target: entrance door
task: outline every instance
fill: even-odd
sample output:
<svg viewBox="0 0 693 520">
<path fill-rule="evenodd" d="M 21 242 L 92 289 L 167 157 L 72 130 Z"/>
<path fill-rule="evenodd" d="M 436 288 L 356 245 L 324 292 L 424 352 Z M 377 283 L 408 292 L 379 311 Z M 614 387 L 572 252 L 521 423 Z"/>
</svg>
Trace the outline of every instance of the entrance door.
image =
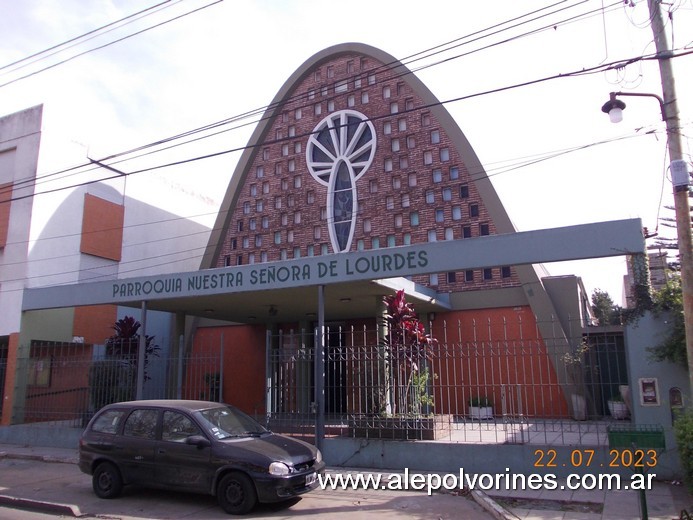
<svg viewBox="0 0 693 520">
<path fill-rule="evenodd" d="M 326 334 L 325 363 L 325 412 L 328 414 L 345 414 L 347 411 L 346 373 L 347 361 L 347 349 L 345 344 L 346 336 L 342 331 L 337 328 L 328 328 L 328 333 Z"/>
</svg>

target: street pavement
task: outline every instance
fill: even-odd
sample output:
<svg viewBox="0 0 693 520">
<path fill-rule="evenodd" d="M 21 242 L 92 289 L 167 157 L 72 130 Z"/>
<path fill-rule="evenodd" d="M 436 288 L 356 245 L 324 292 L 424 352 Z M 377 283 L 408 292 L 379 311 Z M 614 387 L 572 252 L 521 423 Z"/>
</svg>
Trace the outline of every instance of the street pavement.
<svg viewBox="0 0 693 520">
<path fill-rule="evenodd" d="M 80 472 L 76 464 L 76 450 L 66 450 L 0 445 L 0 518 L 7 520 L 37 520 L 57 517 L 92 517 L 127 520 L 150 519 L 226 519 L 230 517 L 218 507 L 215 497 L 128 487 L 120 498 L 108 500 L 100 499 L 92 492 L 91 477 Z M 494 507 L 485 503 L 479 504 L 471 494 L 435 494 L 431 496 L 419 491 L 359 490 L 323 490 L 317 489 L 291 502 L 259 506 L 245 518 L 316 518 L 345 519 L 377 517 L 384 519 L 488 519 L 499 518 L 484 507 Z"/>
<path fill-rule="evenodd" d="M 317 489 L 289 503 L 259 506 L 245 518 L 312 518 L 329 516 L 331 520 L 378 517 L 385 520 L 393 519 L 548 520 L 636 520 L 647 517 L 641 507 L 641 496 L 635 491 L 569 490 L 562 485 L 557 490 L 514 491 L 500 490 L 433 493 L 432 497 L 421 491 L 357 490 Z M 77 466 L 77 450 L 0 444 L 0 520 L 47 520 L 58 517 L 96 517 L 109 520 L 169 519 L 229 519 L 219 507 L 214 497 L 128 487 L 120 498 L 109 500 L 98 499 L 92 491 L 91 477 L 80 472 Z M 655 482 L 654 486 L 646 495 L 648 520 L 667 520 L 687 518 L 682 511 L 693 514 L 693 497 L 680 482 Z M 379 473 L 363 469 L 327 468 L 333 474 Z"/>
</svg>

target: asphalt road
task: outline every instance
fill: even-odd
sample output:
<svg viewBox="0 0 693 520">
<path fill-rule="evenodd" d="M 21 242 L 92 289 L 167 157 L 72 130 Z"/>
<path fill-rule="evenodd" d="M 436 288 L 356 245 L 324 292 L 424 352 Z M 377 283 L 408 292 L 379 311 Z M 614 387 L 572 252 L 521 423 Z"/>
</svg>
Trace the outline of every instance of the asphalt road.
<svg viewBox="0 0 693 520">
<path fill-rule="evenodd" d="M 122 496 L 111 500 L 98 499 L 92 491 L 90 476 L 81 473 L 76 464 L 7 458 L 0 460 L 0 518 L 7 520 L 43 520 L 59 517 L 96 517 L 109 520 L 162 519 L 226 519 L 230 517 L 218 507 L 215 497 L 127 487 Z M 426 493 L 413 491 L 359 490 L 323 490 L 317 489 L 292 502 L 259 506 L 244 518 L 305 518 L 328 517 L 332 520 L 377 517 L 381 519 L 490 519 L 494 517 L 467 495 L 437 494 L 428 497 Z"/>
</svg>

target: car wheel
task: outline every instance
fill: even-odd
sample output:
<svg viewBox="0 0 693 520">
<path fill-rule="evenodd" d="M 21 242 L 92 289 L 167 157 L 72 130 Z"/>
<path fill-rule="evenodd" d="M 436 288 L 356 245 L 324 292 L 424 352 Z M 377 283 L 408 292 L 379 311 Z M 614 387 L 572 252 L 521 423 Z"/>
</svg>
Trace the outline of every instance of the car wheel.
<svg viewBox="0 0 693 520">
<path fill-rule="evenodd" d="M 93 474 L 92 482 L 94 491 L 97 496 L 104 499 L 116 498 L 122 492 L 123 484 L 120 474 L 116 466 L 108 462 L 103 462 L 97 466 Z"/>
<path fill-rule="evenodd" d="M 244 514 L 250 511 L 254 507 L 257 502 L 257 494 L 253 482 L 245 474 L 233 472 L 224 476 L 219 483 L 217 490 L 217 495 L 218 503 L 225 512 L 231 514 Z"/>
</svg>

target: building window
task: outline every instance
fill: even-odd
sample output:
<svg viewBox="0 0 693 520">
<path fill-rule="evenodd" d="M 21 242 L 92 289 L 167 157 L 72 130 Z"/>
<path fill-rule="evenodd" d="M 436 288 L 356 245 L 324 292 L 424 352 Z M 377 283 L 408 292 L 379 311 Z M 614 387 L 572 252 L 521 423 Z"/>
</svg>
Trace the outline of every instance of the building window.
<svg viewBox="0 0 693 520">
<path fill-rule="evenodd" d="M 237 255 L 236 264 L 238 265 L 242 265 L 243 263 L 243 256 L 244 255 L 241 254 Z"/>
<path fill-rule="evenodd" d="M 342 81 L 336 83 L 335 88 L 335 93 L 342 93 L 347 91 L 348 89 L 348 84 L 346 80 L 342 80 Z"/>
<path fill-rule="evenodd" d="M 256 169 L 256 177 L 259 178 L 260 178 L 264 177 L 264 167 L 262 166 L 258 166 Z"/>
<path fill-rule="evenodd" d="M 447 272 L 447 282 L 450 283 L 455 283 L 456 281 L 456 272 L 452 271 L 453 272 Z"/>
<path fill-rule="evenodd" d="M 301 254 L 300 247 L 295 247 L 293 250 L 293 257 L 296 258 L 300 258 L 301 256 Z"/>
<path fill-rule="evenodd" d="M 276 196 L 275 199 L 275 203 L 274 205 L 275 209 L 281 209 L 282 205 L 282 200 L 281 196 Z"/>
<path fill-rule="evenodd" d="M 449 148 L 445 147 L 447 148 L 441 148 L 439 152 L 441 162 L 444 162 L 449 161 L 450 157 L 449 152 Z"/>
<path fill-rule="evenodd" d="M 439 130 L 432 130 L 430 134 L 430 140 L 431 144 L 436 144 L 440 143 L 440 134 Z"/>
<path fill-rule="evenodd" d="M 275 139 L 280 140 L 278 139 L 282 139 L 282 129 L 280 128 L 275 130 Z"/>
<path fill-rule="evenodd" d="M 419 224 L 419 216 L 418 212 L 415 211 L 410 213 L 410 224 L 413 228 L 413 226 L 418 226 Z"/>
<path fill-rule="evenodd" d="M 301 142 L 295 142 L 294 145 L 294 153 L 301 153 L 302 147 Z"/>
<path fill-rule="evenodd" d="M 401 197 L 401 205 L 403 208 L 411 206 L 410 205 L 410 197 L 409 193 L 403 193 Z"/>
<path fill-rule="evenodd" d="M 401 178 L 398 176 L 394 176 L 392 179 L 393 190 L 394 189 L 400 189 L 401 187 Z"/>
<path fill-rule="evenodd" d="M 249 218 L 249 230 L 253 231 L 256 230 L 256 220 L 255 218 L 251 218 L 250 220 Z"/>
<path fill-rule="evenodd" d="M 307 192 L 306 197 L 307 204 L 311 204 L 315 203 L 315 192 L 312 190 L 311 190 Z"/>
<path fill-rule="evenodd" d="M 471 227 L 469 226 L 463 226 L 462 229 L 462 234 L 463 238 L 471 238 L 472 236 Z"/>
<path fill-rule="evenodd" d="M 394 235 L 387 235 L 387 247 L 395 247 L 396 245 L 396 240 Z"/>
<path fill-rule="evenodd" d="M 280 260 L 286 260 L 287 258 L 287 250 L 283 248 L 281 249 L 280 250 Z"/>
<path fill-rule="evenodd" d="M 269 227 L 269 217 L 267 216 L 263 216 L 262 219 L 261 223 L 261 227 L 264 229 L 268 229 Z"/>
<path fill-rule="evenodd" d="M 237 249 L 237 240 L 235 237 L 231 242 L 231 247 L 233 250 Z"/>
<path fill-rule="evenodd" d="M 333 78 L 334 76 L 334 67 L 332 66 L 328 66 L 327 69 L 327 78 Z"/>
<path fill-rule="evenodd" d="M 393 163 L 392 158 L 386 158 L 384 161 L 384 170 L 385 172 L 389 172 L 393 170 Z"/>
<path fill-rule="evenodd" d="M 281 163 L 276 163 L 275 166 L 275 175 L 281 176 L 283 169 L 283 164 Z"/>
<path fill-rule="evenodd" d="M 371 245 L 371 249 L 379 249 L 380 247 L 380 241 L 379 237 L 373 237 L 372 240 Z"/>
<path fill-rule="evenodd" d="M 262 212 L 264 208 L 263 200 L 261 199 L 260 199 L 256 201 L 256 212 Z"/>
<path fill-rule="evenodd" d="M 294 224 L 300 224 L 302 219 L 302 216 L 300 211 L 296 211 L 294 214 Z"/>
<path fill-rule="evenodd" d="M 474 271 L 472 270 L 466 270 L 465 273 L 465 281 L 468 282 L 473 282 L 474 280 Z"/>
<path fill-rule="evenodd" d="M 322 239 L 321 238 L 321 226 L 314 226 L 313 234 L 313 238 L 316 240 Z"/>
<path fill-rule="evenodd" d="M 263 160 L 267 161 L 268 159 L 269 161 L 270 152 L 269 148 L 264 148 L 263 151 Z"/>
<path fill-rule="evenodd" d="M 263 194 L 269 194 L 270 190 L 270 186 L 269 182 L 264 182 L 262 186 L 262 190 Z"/>
<path fill-rule="evenodd" d="M 408 185 L 411 187 L 417 186 L 417 177 L 416 173 L 410 173 L 408 176 Z"/>
<path fill-rule="evenodd" d="M 438 183 L 442 182 L 442 170 L 440 169 L 436 169 L 432 170 L 432 180 L 434 183 Z"/>
<path fill-rule="evenodd" d="M 456 205 L 457 206 L 452 206 L 452 219 L 455 220 L 461 220 L 462 218 L 462 214 L 461 207 Z"/>
<path fill-rule="evenodd" d="M 400 169 L 407 169 L 409 166 L 408 157 L 407 155 L 403 155 L 399 157 L 399 165 Z"/>
<path fill-rule="evenodd" d="M 454 232 L 453 228 L 449 227 L 446 227 L 444 230 L 444 239 L 447 240 L 453 240 L 454 238 Z"/>
<path fill-rule="evenodd" d="M 224 260 L 224 266 L 227 267 L 231 265 L 231 255 L 225 255 Z"/>
<path fill-rule="evenodd" d="M 289 145 L 287 144 L 283 144 L 282 147 L 282 156 L 288 156 L 289 154 Z"/>
<path fill-rule="evenodd" d="M 459 189 L 460 197 L 461 198 L 468 198 L 469 196 L 469 189 L 468 185 L 464 184 L 462 186 L 461 184 Z"/>
<path fill-rule="evenodd" d="M 426 190 L 425 195 L 425 197 L 426 203 L 431 204 L 435 202 L 435 197 L 434 192 L 431 188 L 430 190 Z"/>
<path fill-rule="evenodd" d="M 294 188 L 301 188 L 302 184 L 302 178 L 300 175 L 296 175 L 294 178 Z"/>
<path fill-rule="evenodd" d="M 372 193 L 377 193 L 378 189 L 378 185 L 377 180 L 371 180 L 369 183 L 369 192 Z"/>
<path fill-rule="evenodd" d="M 431 117 L 429 112 L 425 112 L 421 114 L 421 125 L 424 126 L 430 126 L 431 122 Z"/>
<path fill-rule="evenodd" d="M 510 278 L 511 276 L 511 270 L 510 266 L 505 266 L 501 267 L 501 277 L 504 278 Z"/>
<path fill-rule="evenodd" d="M 239 220 L 237 223 L 237 232 L 242 232 L 244 228 L 244 225 L 242 220 Z"/>
<path fill-rule="evenodd" d="M 250 212 L 250 203 L 249 201 L 245 201 L 243 205 L 243 214 L 249 214 Z"/>
<path fill-rule="evenodd" d="M 360 251 L 364 251 L 365 249 L 365 243 L 363 239 L 358 239 L 357 242 L 357 250 Z"/>
<path fill-rule="evenodd" d="M 394 197 L 392 196 L 387 196 L 386 199 L 386 209 L 389 210 L 394 210 Z"/>
<path fill-rule="evenodd" d="M 383 133 L 386 135 L 390 135 L 392 131 L 391 122 L 384 122 L 383 125 Z"/>
<path fill-rule="evenodd" d="M 409 111 L 414 109 L 414 102 L 412 98 L 409 98 L 405 100 L 405 109 Z"/>
<path fill-rule="evenodd" d="M 403 236 L 403 245 L 411 245 L 411 234 L 409 233 L 405 233 Z"/>
<path fill-rule="evenodd" d="M 410 149 L 414 149 L 416 146 L 416 140 L 414 136 L 412 135 L 408 136 L 407 136 L 406 140 L 407 148 Z"/>
<path fill-rule="evenodd" d="M 398 104 L 395 102 L 390 104 L 390 112 L 391 114 L 395 114 L 398 113 Z"/>
<path fill-rule="evenodd" d="M 443 201 L 451 201 L 452 197 L 452 190 L 449 188 L 444 188 L 442 191 L 442 195 Z"/>
<path fill-rule="evenodd" d="M 457 167 L 450 167 L 449 173 L 451 182 L 452 181 L 457 180 L 459 177 L 459 168 Z"/>
<path fill-rule="evenodd" d="M 333 100 L 329 100 L 327 104 L 328 113 L 329 112 L 334 112 L 335 110 L 335 104 Z"/>
<path fill-rule="evenodd" d="M 399 139 L 395 138 L 394 138 L 392 139 L 391 140 L 391 151 L 396 152 L 398 152 L 400 149 L 400 143 Z"/>
<path fill-rule="evenodd" d="M 255 184 L 251 184 L 250 187 L 250 196 L 255 197 L 257 196 L 257 185 Z"/>
<path fill-rule="evenodd" d="M 289 193 L 287 197 L 287 207 L 293 207 L 294 205 L 294 195 L 293 193 Z"/>
<path fill-rule="evenodd" d="M 364 219 L 363 222 L 363 232 L 366 233 L 370 233 L 371 231 L 371 220 L 369 219 Z"/>
<path fill-rule="evenodd" d="M 294 116 L 296 121 L 301 120 L 302 116 L 302 110 L 301 108 L 296 108 Z"/>
<path fill-rule="evenodd" d="M 362 79 L 359 77 L 358 77 L 354 79 L 354 88 L 356 89 L 361 88 L 362 84 Z"/>
<path fill-rule="evenodd" d="M 397 228 L 401 228 L 403 224 L 403 219 L 402 214 L 396 214 L 394 217 L 394 227 Z"/>
<path fill-rule="evenodd" d="M 287 213 L 283 212 L 285 213 L 281 213 L 280 217 L 280 221 L 282 226 L 287 226 L 288 224 L 288 218 Z"/>
<path fill-rule="evenodd" d="M 427 234 L 428 243 L 429 242 L 436 242 L 437 240 L 437 235 L 435 230 L 429 230 Z"/>
<path fill-rule="evenodd" d="M 296 133 L 295 127 L 294 125 L 290 125 L 288 128 L 288 137 L 295 137 Z"/>
<path fill-rule="evenodd" d="M 373 85 L 376 84 L 376 75 L 374 74 L 370 74 L 368 77 L 368 83 L 369 85 Z"/>
<path fill-rule="evenodd" d="M 309 257 L 313 257 L 314 255 L 314 244 L 313 246 L 312 244 L 307 246 L 307 256 Z"/>
<path fill-rule="evenodd" d="M 308 91 L 308 99 L 311 100 L 315 98 L 315 91 L 316 90 L 312 89 Z"/>
<path fill-rule="evenodd" d="M 355 107 L 356 103 L 355 102 L 355 96 L 353 95 L 349 95 L 347 99 L 347 105 L 350 109 L 351 108 Z"/>
<path fill-rule="evenodd" d="M 384 86 L 382 90 L 382 95 L 383 99 L 389 99 L 391 96 L 391 90 L 390 86 Z"/>
<path fill-rule="evenodd" d="M 407 130 L 407 122 L 406 118 L 402 118 L 398 119 L 398 129 L 401 133 L 402 132 Z"/>
<path fill-rule="evenodd" d="M 267 262 L 268 260 L 267 252 L 266 251 L 262 251 L 260 254 L 260 261 L 263 262 Z"/>
<path fill-rule="evenodd" d="M 438 275 L 436 274 L 430 274 L 429 277 L 429 284 L 432 286 L 437 286 L 438 284 Z"/>
<path fill-rule="evenodd" d="M 259 235 L 259 234 L 255 236 L 255 247 L 257 248 L 262 247 L 262 235 Z"/>
<path fill-rule="evenodd" d="M 493 279 L 493 273 L 491 268 L 484 268 L 483 271 L 483 279 L 485 280 L 489 280 Z"/>
<path fill-rule="evenodd" d="M 433 156 L 431 151 L 425 151 L 423 155 L 423 164 L 426 165 L 431 165 L 433 162 Z"/>
<path fill-rule="evenodd" d="M 364 104 L 368 104 L 369 102 L 369 96 L 368 92 L 364 91 L 361 95 L 361 103 Z"/>
<path fill-rule="evenodd" d="M 281 190 L 283 191 L 287 191 L 288 189 L 288 180 L 286 179 L 282 179 L 281 182 Z"/>
<path fill-rule="evenodd" d="M 314 105 L 314 115 L 320 115 L 322 112 L 322 105 L 319 103 L 318 103 Z"/>
<path fill-rule="evenodd" d="M 279 231 L 275 231 L 274 236 L 274 244 L 281 244 L 281 232 Z"/>
<path fill-rule="evenodd" d="M 470 204 L 469 211 L 470 217 L 478 217 L 479 215 L 479 208 L 478 204 Z"/>
<path fill-rule="evenodd" d="M 293 243 L 294 241 L 294 231 L 292 230 L 288 230 L 287 233 L 287 242 L 289 243 Z"/>
<path fill-rule="evenodd" d="M 321 250 L 320 254 L 323 255 L 323 256 L 328 254 L 329 252 L 328 245 L 326 244 L 321 244 Z"/>
<path fill-rule="evenodd" d="M 437 223 L 441 223 L 444 222 L 444 210 L 440 208 L 435 210 L 435 220 Z"/>
<path fill-rule="evenodd" d="M 489 229 L 489 225 L 484 223 L 479 225 L 479 235 L 482 236 L 487 236 L 490 234 Z"/>
</svg>

